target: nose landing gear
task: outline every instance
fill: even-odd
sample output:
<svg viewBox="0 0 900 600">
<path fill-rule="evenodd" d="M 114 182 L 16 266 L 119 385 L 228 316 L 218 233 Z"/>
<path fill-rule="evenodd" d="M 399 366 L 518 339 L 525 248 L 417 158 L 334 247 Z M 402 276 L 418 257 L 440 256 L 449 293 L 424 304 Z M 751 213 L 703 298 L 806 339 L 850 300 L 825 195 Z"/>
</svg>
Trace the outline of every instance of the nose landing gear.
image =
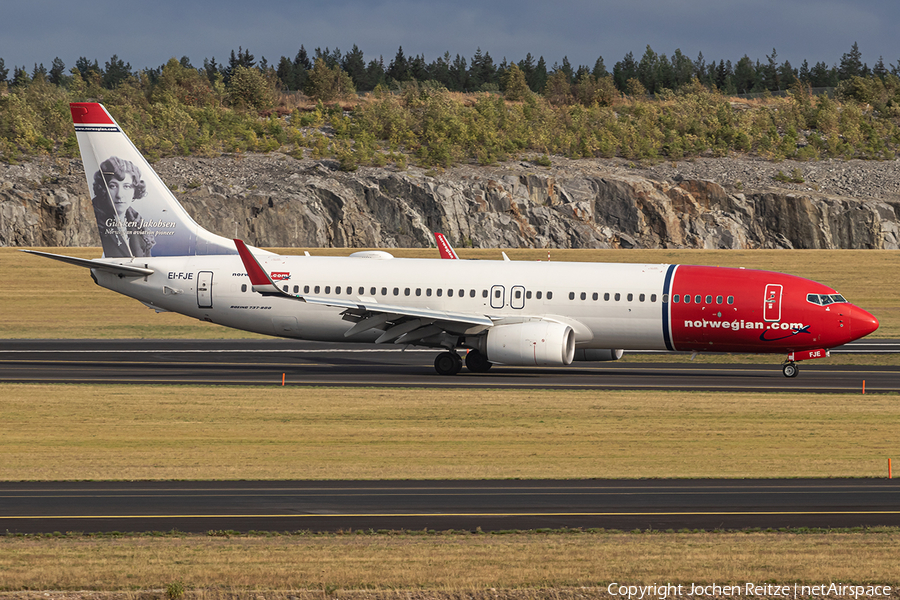
<svg viewBox="0 0 900 600">
<path fill-rule="evenodd" d="M 828 350 L 824 349 L 818 349 L 814 350 L 800 351 L 790 353 L 782 366 L 783 374 L 787 377 L 791 378 L 796 377 L 799 372 L 799 368 L 796 362 L 821 358 L 825 358 L 830 355 Z"/>
<path fill-rule="evenodd" d="M 783 374 L 787 377 L 792 378 L 797 376 L 799 372 L 799 367 L 793 362 L 788 362 L 782 366 Z"/>
</svg>

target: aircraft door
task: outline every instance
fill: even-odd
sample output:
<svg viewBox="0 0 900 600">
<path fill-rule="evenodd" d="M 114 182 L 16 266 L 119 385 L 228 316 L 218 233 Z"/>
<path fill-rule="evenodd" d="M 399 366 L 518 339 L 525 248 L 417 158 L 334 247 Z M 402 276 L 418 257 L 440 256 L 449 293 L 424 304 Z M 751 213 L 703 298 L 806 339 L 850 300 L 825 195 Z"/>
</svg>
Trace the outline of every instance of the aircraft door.
<svg viewBox="0 0 900 600">
<path fill-rule="evenodd" d="M 765 289 L 764 308 L 763 312 L 765 321 L 780 321 L 781 317 L 781 303 L 783 286 L 779 284 L 767 284 Z"/>
<path fill-rule="evenodd" d="M 213 273 L 209 271 L 203 271 L 198 273 L 197 286 L 197 292 L 198 308 L 212 308 L 212 285 Z"/>
<path fill-rule="evenodd" d="M 505 287 L 501 285 L 494 285 L 491 289 L 491 307 L 495 309 L 502 309 L 505 304 Z"/>
<path fill-rule="evenodd" d="M 523 309 L 525 304 L 525 290 L 523 286 L 514 286 L 511 288 L 510 303 L 511 308 L 516 309 Z"/>
</svg>

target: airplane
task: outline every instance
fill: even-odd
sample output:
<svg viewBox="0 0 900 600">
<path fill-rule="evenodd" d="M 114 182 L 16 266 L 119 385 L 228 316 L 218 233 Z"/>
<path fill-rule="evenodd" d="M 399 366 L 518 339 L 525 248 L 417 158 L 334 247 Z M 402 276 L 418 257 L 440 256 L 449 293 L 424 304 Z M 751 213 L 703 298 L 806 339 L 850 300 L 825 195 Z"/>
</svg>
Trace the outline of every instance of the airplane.
<svg viewBox="0 0 900 600">
<path fill-rule="evenodd" d="M 565 366 L 577 361 L 614 361 L 630 350 L 787 354 L 782 366 L 784 376 L 796 377 L 800 361 L 827 357 L 829 349 L 870 334 L 878 328 L 878 320 L 824 284 L 792 275 L 757 270 L 684 265 L 422 259 L 399 259 L 384 251 L 360 251 L 346 257 L 282 256 L 213 233 L 196 224 L 101 103 L 71 103 L 71 111 L 103 248 L 101 259 L 84 259 L 30 250 L 24 251 L 88 268 L 96 284 L 136 299 L 157 312 L 172 311 L 225 326 L 274 336 L 319 341 L 412 345 L 436 349 L 435 370 L 442 375 L 455 375 L 463 369 L 461 350 L 466 350 L 465 365 L 469 372 L 484 373 L 494 364 L 521 366 Z"/>
</svg>

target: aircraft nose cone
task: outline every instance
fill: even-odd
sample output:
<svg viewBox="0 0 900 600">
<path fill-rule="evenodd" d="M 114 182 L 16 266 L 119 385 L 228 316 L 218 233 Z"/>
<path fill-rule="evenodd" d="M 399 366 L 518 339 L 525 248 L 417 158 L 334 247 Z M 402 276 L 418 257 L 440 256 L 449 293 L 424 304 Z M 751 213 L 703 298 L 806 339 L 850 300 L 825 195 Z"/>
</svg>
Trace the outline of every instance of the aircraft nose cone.
<svg viewBox="0 0 900 600">
<path fill-rule="evenodd" d="M 851 333 L 854 339 L 858 339 L 870 334 L 878 329 L 879 323 L 875 317 L 866 311 L 854 306 L 851 315 Z"/>
</svg>

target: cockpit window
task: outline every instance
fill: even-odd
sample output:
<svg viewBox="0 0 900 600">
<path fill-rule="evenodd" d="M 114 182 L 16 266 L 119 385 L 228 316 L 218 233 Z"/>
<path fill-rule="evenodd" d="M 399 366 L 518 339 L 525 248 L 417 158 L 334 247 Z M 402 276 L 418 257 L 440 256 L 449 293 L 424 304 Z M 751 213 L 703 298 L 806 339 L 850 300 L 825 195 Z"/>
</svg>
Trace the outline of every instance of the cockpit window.
<svg viewBox="0 0 900 600">
<path fill-rule="evenodd" d="M 846 303 L 847 301 L 841 294 L 807 294 L 807 301 L 811 303 L 825 306 L 835 303 Z"/>
</svg>

